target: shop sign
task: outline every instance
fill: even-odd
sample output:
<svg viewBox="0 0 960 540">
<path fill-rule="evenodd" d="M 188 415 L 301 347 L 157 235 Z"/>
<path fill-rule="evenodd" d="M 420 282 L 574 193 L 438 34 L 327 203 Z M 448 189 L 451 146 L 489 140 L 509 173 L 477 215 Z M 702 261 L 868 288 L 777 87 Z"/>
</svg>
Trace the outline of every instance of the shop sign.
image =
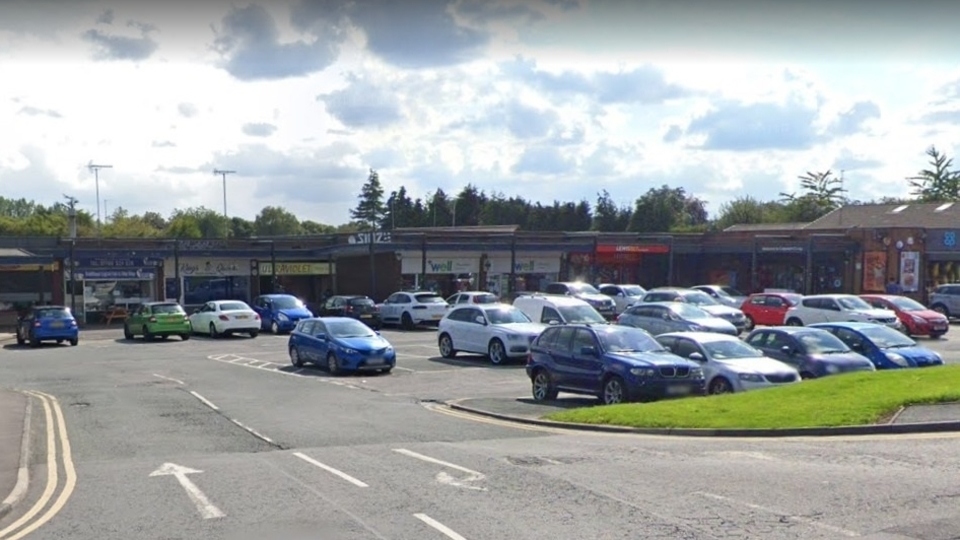
<svg viewBox="0 0 960 540">
<path fill-rule="evenodd" d="M 877 252 L 868 252 L 864 253 L 862 289 L 868 292 L 885 291 L 887 259 L 887 253 L 882 250 Z"/>
<path fill-rule="evenodd" d="M 331 274 L 331 263 L 327 262 L 282 262 L 278 261 L 277 264 L 276 274 L 285 276 L 300 275 L 327 275 Z M 273 275 L 272 266 L 271 262 L 261 262 L 258 267 L 259 275 L 264 276 Z"/>
<path fill-rule="evenodd" d="M 156 270 L 153 268 L 131 268 L 129 269 L 77 269 L 75 279 L 78 281 L 83 281 L 102 280 L 106 281 L 121 280 L 142 281 L 153 280 L 156 276 Z M 65 271 L 65 278 L 70 281 L 70 271 Z"/>
<path fill-rule="evenodd" d="M 670 249 L 669 246 L 660 244 L 636 245 L 625 245 L 599 244 L 596 249 L 596 254 L 662 254 L 669 253 Z"/>
<path fill-rule="evenodd" d="M 124 268 L 130 268 L 157 267 L 162 264 L 162 259 L 146 257 L 131 257 L 127 258 L 85 258 L 77 259 L 76 266 L 82 268 L 103 269 Z"/>
<path fill-rule="evenodd" d="M 27 271 L 54 271 L 58 269 L 59 265 L 56 263 L 50 263 L 48 264 L 16 264 L 0 265 L 0 272 Z"/>
<path fill-rule="evenodd" d="M 560 262 L 559 257 L 555 258 L 536 258 L 517 256 L 514 261 L 513 273 L 518 274 L 555 274 L 560 272 Z M 510 258 L 493 258 L 489 259 L 490 265 L 488 271 L 491 274 L 507 274 L 511 273 L 510 262 Z"/>
<path fill-rule="evenodd" d="M 452 258 L 436 259 L 432 259 L 428 257 L 426 266 L 427 274 L 450 274 L 475 273 L 479 271 L 479 259 L 458 259 Z"/>
<path fill-rule="evenodd" d="M 760 252 L 765 253 L 802 253 L 805 251 L 803 246 L 761 246 L 759 249 Z"/>
<path fill-rule="evenodd" d="M 915 292 L 919 290 L 919 257 L 920 253 L 916 251 L 905 251 L 900 253 L 900 284 L 904 292 Z"/>
<path fill-rule="evenodd" d="M 370 233 L 353 233 L 348 238 L 348 244 L 370 244 L 371 242 Z M 391 243 L 391 236 L 389 232 L 375 232 L 373 238 L 373 243 L 378 244 L 387 243 Z"/>
<path fill-rule="evenodd" d="M 181 276 L 189 277 L 194 276 L 211 277 L 234 276 L 242 276 L 250 274 L 249 260 L 231 259 L 199 259 L 197 260 L 181 260 L 180 265 L 179 272 Z M 168 275 L 173 276 L 174 272 L 166 272 Z"/>
</svg>

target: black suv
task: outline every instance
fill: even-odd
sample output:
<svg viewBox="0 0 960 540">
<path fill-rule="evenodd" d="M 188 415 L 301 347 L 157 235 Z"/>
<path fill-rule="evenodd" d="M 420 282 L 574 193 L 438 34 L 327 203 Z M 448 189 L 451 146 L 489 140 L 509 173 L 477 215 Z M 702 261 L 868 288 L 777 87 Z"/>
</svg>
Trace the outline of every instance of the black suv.
<svg viewBox="0 0 960 540">
<path fill-rule="evenodd" d="M 369 297 L 362 295 L 337 295 L 329 298 L 324 304 L 320 311 L 320 316 L 329 316 L 348 317 L 356 319 L 375 329 L 380 329 L 382 325 L 380 314 L 375 302 Z"/>
</svg>

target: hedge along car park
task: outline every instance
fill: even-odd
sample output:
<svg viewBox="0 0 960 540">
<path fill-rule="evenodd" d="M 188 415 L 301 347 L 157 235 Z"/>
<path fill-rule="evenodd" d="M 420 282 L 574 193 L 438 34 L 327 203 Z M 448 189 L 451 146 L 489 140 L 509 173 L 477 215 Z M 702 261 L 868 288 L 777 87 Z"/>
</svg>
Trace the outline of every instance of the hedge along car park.
<svg viewBox="0 0 960 540">
<path fill-rule="evenodd" d="M 396 364 L 396 353 L 392 345 L 378 333 L 356 319 L 341 317 L 325 317 L 300 320 L 288 339 L 288 351 L 292 364 L 296 367 L 301 367 L 306 363 L 311 363 L 326 369 L 332 375 L 343 372 L 374 371 L 389 374 Z"/>
<path fill-rule="evenodd" d="M 261 318 L 250 306 L 243 302 L 234 300 L 208 302 L 202 307 L 191 314 L 188 318 L 193 332 L 208 335 L 213 338 L 235 334 L 246 334 L 253 338 L 257 337 L 261 329 Z"/>
<path fill-rule="evenodd" d="M 522 311 L 508 304 L 462 304 L 452 308 L 439 323 L 438 332 L 438 344 L 441 355 L 445 358 L 454 358 L 458 352 L 485 354 L 492 364 L 499 365 L 511 359 L 525 358 L 528 354 L 530 343 L 548 326 L 541 323 L 534 323 Z"/>
<path fill-rule="evenodd" d="M 16 341 L 19 346 L 29 342 L 31 347 L 37 347 L 44 341 L 54 341 L 58 343 L 69 342 L 72 347 L 79 344 L 79 329 L 76 320 L 68 308 L 63 306 L 44 306 L 33 308 L 24 316 L 17 319 Z"/>
<path fill-rule="evenodd" d="M 938 366 L 944 363 L 942 357 L 934 351 L 920 346 L 913 340 L 899 332 L 887 327 L 870 323 L 820 323 L 810 327 L 821 328 L 830 332 L 836 336 L 853 350 L 863 355 L 872 361 L 877 369 L 891 369 Z"/>
<path fill-rule="evenodd" d="M 151 302 L 140 305 L 124 322 L 124 339 L 131 340 L 137 336 L 141 336 L 148 342 L 155 338 L 166 339 L 172 335 L 177 335 L 183 340 L 188 340 L 192 332 L 191 326 L 186 313 L 177 302 Z"/>
<path fill-rule="evenodd" d="M 807 327 L 772 327 L 753 330 L 745 340 L 748 344 L 762 351 L 768 356 L 791 366 L 798 370 L 802 378 L 807 379 L 858 371 L 876 371 L 873 363 L 866 357 L 852 350 L 843 341 L 824 329 Z"/>
</svg>

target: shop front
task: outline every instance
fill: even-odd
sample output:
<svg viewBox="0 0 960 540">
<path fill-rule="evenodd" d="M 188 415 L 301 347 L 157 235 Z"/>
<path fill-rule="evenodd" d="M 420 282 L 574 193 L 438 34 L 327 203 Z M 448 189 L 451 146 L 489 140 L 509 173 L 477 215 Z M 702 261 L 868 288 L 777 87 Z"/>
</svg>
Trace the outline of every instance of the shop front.
<svg viewBox="0 0 960 540">
<path fill-rule="evenodd" d="M 163 260 L 159 258 L 137 258 L 133 257 L 117 258 L 90 257 L 75 260 L 72 277 L 69 269 L 64 271 L 64 290 L 67 291 L 65 303 L 71 306 L 82 322 L 87 323 L 107 322 L 111 318 L 111 314 L 117 312 L 127 312 L 141 304 L 159 299 L 162 293 L 158 281 Z"/>
<path fill-rule="evenodd" d="M 486 289 L 504 298 L 510 291 L 509 282 L 511 275 L 511 262 L 513 262 L 512 274 L 516 277 L 513 289 L 515 294 L 526 292 L 536 292 L 543 291 L 549 283 L 558 281 L 560 276 L 562 254 L 558 252 L 518 252 L 512 259 L 509 252 L 495 252 L 488 255 L 485 265 L 486 281 Z"/>
<path fill-rule="evenodd" d="M 251 275 L 255 269 L 250 267 L 250 259 L 230 258 L 179 257 L 179 269 L 175 268 L 173 259 L 166 259 L 164 263 L 164 275 L 166 279 L 166 290 L 169 298 L 176 298 L 176 290 L 183 291 L 179 301 L 184 306 L 197 306 L 213 300 L 238 300 L 246 302 L 251 301 Z M 180 282 L 178 287 L 177 278 Z"/>
<path fill-rule="evenodd" d="M 271 292 L 292 294 L 311 304 L 318 303 L 326 296 L 332 294 L 334 266 L 331 262 L 276 261 L 276 273 L 272 269 L 272 262 L 251 261 L 251 266 L 256 272 L 258 289 L 253 293 L 260 294 L 266 294 Z M 272 283 L 275 274 L 276 283 Z"/>
<path fill-rule="evenodd" d="M 924 239 L 912 237 L 899 241 L 898 250 L 900 254 L 900 281 L 905 290 L 907 286 L 912 286 L 928 294 L 939 285 L 960 282 L 960 229 L 932 229 L 927 231 Z M 925 253 L 919 252 L 925 248 Z"/>
<path fill-rule="evenodd" d="M 401 260 L 401 272 L 402 288 L 408 290 L 429 290 L 437 292 L 446 298 L 459 291 L 480 289 L 480 265 L 482 256 L 481 252 L 427 252 L 425 261 L 421 251 L 405 251 L 398 254 Z"/>
<path fill-rule="evenodd" d="M 63 290 L 58 273 L 60 267 L 58 263 L 38 258 L 18 257 L 0 257 L 0 326 L 9 326 L 15 324 L 18 316 L 34 305 L 49 303 L 60 303 L 63 299 Z"/>
<path fill-rule="evenodd" d="M 666 283 L 666 277 L 670 247 L 662 244 L 597 244 L 595 258 L 596 271 L 594 279 L 595 283 L 639 284 L 647 288 Z"/>
</svg>

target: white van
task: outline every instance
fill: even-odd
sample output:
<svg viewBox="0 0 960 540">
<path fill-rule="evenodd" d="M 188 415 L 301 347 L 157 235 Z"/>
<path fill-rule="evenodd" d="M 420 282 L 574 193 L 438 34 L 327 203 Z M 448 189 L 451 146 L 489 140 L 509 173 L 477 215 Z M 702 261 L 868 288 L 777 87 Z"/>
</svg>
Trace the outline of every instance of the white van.
<svg viewBox="0 0 960 540">
<path fill-rule="evenodd" d="M 604 324 L 608 322 L 598 311 L 585 301 L 572 297 L 537 294 L 522 294 L 514 300 L 513 305 L 533 321 L 546 324 L 585 323 Z"/>
</svg>

